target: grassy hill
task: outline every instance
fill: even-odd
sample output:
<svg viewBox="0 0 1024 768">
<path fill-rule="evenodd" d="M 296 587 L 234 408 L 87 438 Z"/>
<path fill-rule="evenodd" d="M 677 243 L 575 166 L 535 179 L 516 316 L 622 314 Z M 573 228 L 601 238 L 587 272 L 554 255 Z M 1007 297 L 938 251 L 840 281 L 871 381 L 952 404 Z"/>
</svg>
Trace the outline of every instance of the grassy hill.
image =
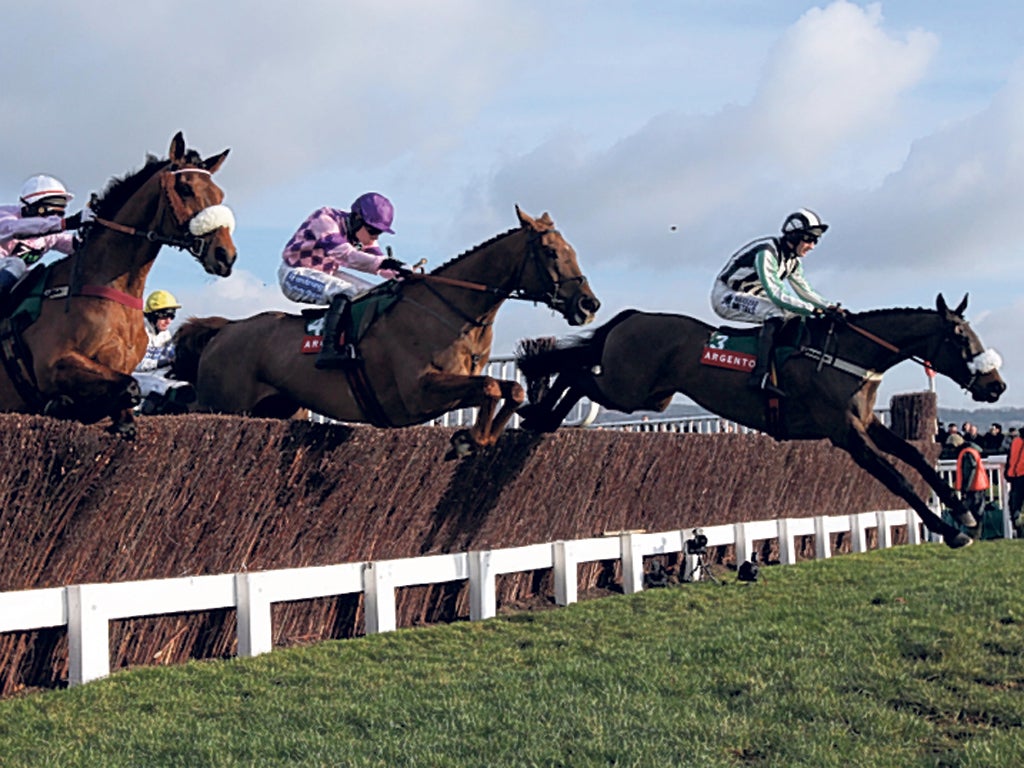
<svg viewBox="0 0 1024 768">
<path fill-rule="evenodd" d="M 731 572 L 719 571 L 723 584 L 702 582 L 583 602 L 565 609 L 522 613 L 483 622 L 431 627 L 274 652 L 259 659 L 197 662 L 180 667 L 135 669 L 71 690 L 35 693 L 0 702 L 0 762 L 5 766 L 399 766 L 931 766 L 1011 766 L 1024 764 L 1024 611 L 1019 588 L 1024 543 L 991 540 L 954 553 L 938 544 L 906 547 L 764 570 L 760 582 L 741 586 Z"/>
</svg>

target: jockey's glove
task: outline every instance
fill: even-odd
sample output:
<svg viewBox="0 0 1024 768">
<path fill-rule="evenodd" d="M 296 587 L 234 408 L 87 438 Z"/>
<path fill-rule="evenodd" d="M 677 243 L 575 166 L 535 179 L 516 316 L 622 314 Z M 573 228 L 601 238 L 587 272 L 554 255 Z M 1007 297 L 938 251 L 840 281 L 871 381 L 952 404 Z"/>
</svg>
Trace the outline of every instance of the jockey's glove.
<svg viewBox="0 0 1024 768">
<path fill-rule="evenodd" d="M 64 230 L 74 230 L 95 220 L 96 216 L 94 211 L 87 206 L 80 211 L 64 219 L 62 223 Z"/>
<path fill-rule="evenodd" d="M 832 321 L 838 323 L 846 323 L 846 311 L 837 304 L 835 305 L 830 305 L 821 311 L 822 315 Z"/>
<path fill-rule="evenodd" d="M 406 277 L 414 273 L 410 266 L 399 260 L 391 257 L 386 257 L 381 263 L 378 270 L 386 270 L 396 272 L 402 277 Z"/>
</svg>

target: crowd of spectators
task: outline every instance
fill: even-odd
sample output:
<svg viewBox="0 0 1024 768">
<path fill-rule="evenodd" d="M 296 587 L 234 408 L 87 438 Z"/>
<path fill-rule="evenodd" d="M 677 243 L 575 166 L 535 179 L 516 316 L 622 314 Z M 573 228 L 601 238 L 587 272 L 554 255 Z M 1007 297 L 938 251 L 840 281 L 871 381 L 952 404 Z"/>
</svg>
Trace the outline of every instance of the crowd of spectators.
<svg viewBox="0 0 1024 768">
<path fill-rule="evenodd" d="M 1018 436 L 1020 427 L 1015 426 L 1011 427 L 1004 433 L 1002 424 L 993 422 L 985 434 L 980 434 L 976 425 L 966 421 L 961 425 L 951 422 L 944 427 L 940 424 L 935 438 L 943 447 L 941 458 L 946 459 L 956 458 L 961 447 L 967 443 L 972 443 L 979 448 L 983 455 L 987 456 L 1008 454 L 1013 439 Z"/>
</svg>

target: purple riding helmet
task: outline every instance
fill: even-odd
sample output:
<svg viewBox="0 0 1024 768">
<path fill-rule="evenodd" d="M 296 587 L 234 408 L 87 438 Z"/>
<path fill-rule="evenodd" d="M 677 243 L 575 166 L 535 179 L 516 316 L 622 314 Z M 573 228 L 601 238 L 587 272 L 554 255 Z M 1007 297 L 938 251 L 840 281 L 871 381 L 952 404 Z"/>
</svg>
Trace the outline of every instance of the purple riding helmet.
<svg viewBox="0 0 1024 768">
<path fill-rule="evenodd" d="M 394 234 L 394 230 L 391 227 L 394 215 L 394 208 L 391 202 L 384 196 L 378 193 L 373 192 L 360 195 L 352 204 L 351 212 L 356 215 L 367 225 L 383 232 Z"/>
</svg>

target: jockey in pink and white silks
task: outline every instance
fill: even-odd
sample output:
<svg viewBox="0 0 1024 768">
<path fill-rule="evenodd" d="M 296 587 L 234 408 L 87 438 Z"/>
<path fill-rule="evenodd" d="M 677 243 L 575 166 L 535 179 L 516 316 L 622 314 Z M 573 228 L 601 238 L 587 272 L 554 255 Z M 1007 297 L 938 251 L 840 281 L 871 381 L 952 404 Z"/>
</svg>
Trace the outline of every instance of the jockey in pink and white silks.
<svg viewBox="0 0 1024 768">
<path fill-rule="evenodd" d="M 769 382 L 769 362 L 775 334 L 787 319 L 798 315 L 807 316 L 836 306 L 816 293 L 804 277 L 801 260 L 813 249 L 828 227 L 814 211 L 802 208 L 786 217 L 782 227 L 782 237 L 766 237 L 749 243 L 733 255 L 714 283 L 711 298 L 713 310 L 725 320 L 762 324 L 758 342 L 757 362 L 748 382 L 749 386 L 779 396 L 786 394 Z M 786 290 L 785 283 L 792 289 L 792 293 Z"/>
<path fill-rule="evenodd" d="M 369 282 L 342 270 L 347 268 L 389 279 L 411 272 L 411 268 L 399 260 L 386 256 L 376 242 L 382 233 L 394 233 L 392 227 L 394 212 L 393 204 L 380 193 L 366 193 L 354 200 L 350 212 L 328 207 L 317 209 L 305 220 L 285 246 L 278 276 L 282 291 L 288 299 L 301 303 L 330 304 L 325 325 L 323 347 L 317 362 L 318 368 L 334 367 L 339 361 L 351 358 L 351 351 L 337 348 L 338 327 L 345 303 L 374 286 Z"/>
<path fill-rule="evenodd" d="M 54 251 L 70 255 L 75 247 L 73 231 L 94 218 L 92 210 L 88 208 L 69 217 L 64 217 L 67 204 L 74 197 L 59 180 L 47 175 L 36 175 L 26 180 L 22 186 L 18 204 L 0 206 L 0 294 L 8 292 L 47 252 Z"/>
</svg>

